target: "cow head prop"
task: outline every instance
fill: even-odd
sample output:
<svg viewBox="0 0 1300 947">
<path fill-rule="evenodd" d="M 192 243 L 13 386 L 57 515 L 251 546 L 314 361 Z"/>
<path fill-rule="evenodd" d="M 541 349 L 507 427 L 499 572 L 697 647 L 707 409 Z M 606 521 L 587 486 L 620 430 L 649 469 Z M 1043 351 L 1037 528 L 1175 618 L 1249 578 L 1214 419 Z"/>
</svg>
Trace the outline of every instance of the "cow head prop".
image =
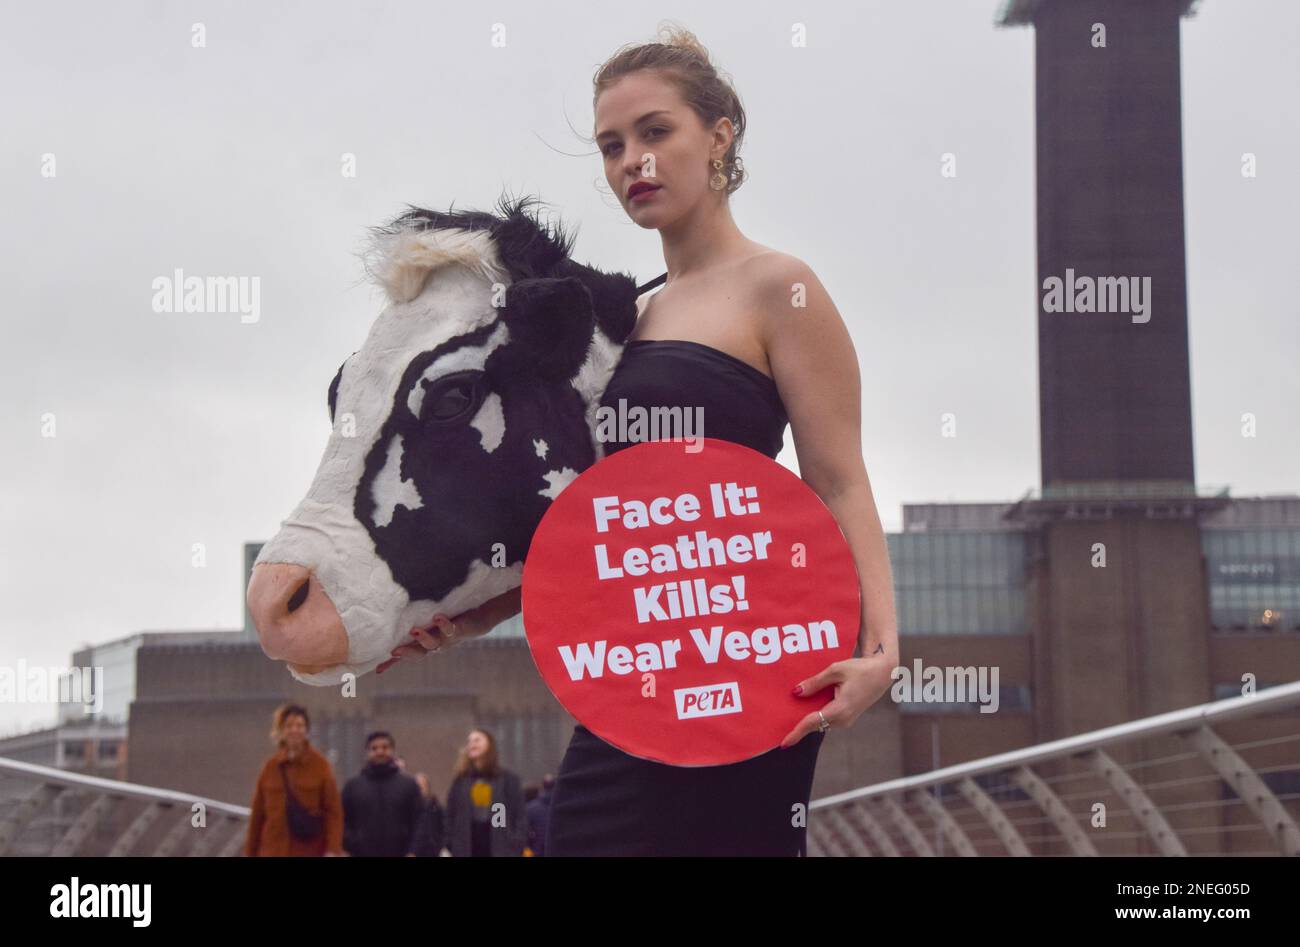
<svg viewBox="0 0 1300 947">
<path fill-rule="evenodd" d="M 521 585 L 524 559 L 540 519 L 557 493 L 604 454 L 594 432 L 598 402 L 636 320 L 636 283 L 629 275 L 604 273 L 568 259 L 573 239 L 560 228 L 543 227 L 528 211 L 533 198 L 499 202 L 495 212 L 438 212 L 416 208 L 374 231 L 365 266 L 388 298 L 360 350 L 344 361 L 327 392 L 332 429 L 315 479 L 305 497 L 262 549 L 255 563 L 246 597 L 263 649 L 304 683 L 324 685 L 372 670 L 438 612 L 455 615 Z"/>
</svg>

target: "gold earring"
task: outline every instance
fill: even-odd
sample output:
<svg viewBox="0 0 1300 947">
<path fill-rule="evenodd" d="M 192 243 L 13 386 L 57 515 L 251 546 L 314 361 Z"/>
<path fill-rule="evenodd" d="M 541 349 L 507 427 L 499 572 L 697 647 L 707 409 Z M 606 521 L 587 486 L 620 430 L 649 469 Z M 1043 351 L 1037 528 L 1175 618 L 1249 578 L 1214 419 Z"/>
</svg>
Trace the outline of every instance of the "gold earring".
<svg viewBox="0 0 1300 947">
<path fill-rule="evenodd" d="M 712 189 L 719 190 L 726 189 L 728 182 L 727 176 L 722 173 L 723 163 L 721 159 L 712 159 L 712 165 L 716 173 L 710 178 L 710 185 Z"/>
</svg>

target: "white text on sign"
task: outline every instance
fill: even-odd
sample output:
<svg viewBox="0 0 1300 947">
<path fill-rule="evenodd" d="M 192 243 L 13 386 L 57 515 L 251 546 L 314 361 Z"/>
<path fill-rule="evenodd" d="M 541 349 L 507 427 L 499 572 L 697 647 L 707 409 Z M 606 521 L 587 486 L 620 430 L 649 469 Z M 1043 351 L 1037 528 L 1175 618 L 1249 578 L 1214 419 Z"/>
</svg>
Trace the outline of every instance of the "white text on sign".
<svg viewBox="0 0 1300 947">
<path fill-rule="evenodd" d="M 705 664 L 717 664 L 723 656 L 733 661 L 753 660 L 758 664 L 772 664 L 786 654 L 839 648 L 838 635 L 833 621 L 823 620 L 804 625 L 795 623 L 759 628 L 748 634 L 737 630 L 725 633 L 722 625 L 713 625 L 706 636 L 702 628 L 690 628 L 690 637 Z M 677 656 L 682 648 L 681 638 L 653 642 L 642 642 L 634 646 L 618 645 L 611 648 L 604 638 L 591 643 L 582 642 L 573 647 L 561 645 L 558 650 L 571 681 L 602 677 L 606 668 L 613 674 L 624 675 L 634 672 L 654 672 L 677 667 Z"/>
<path fill-rule="evenodd" d="M 659 497 L 647 503 L 640 500 L 619 501 L 617 496 L 596 497 L 593 501 L 597 532 L 607 532 L 612 521 L 621 519 L 625 529 L 634 529 L 657 525 L 669 525 L 677 519 L 689 522 L 697 520 L 700 514 L 700 501 L 693 493 L 685 492 L 674 498 Z M 720 519 L 729 515 L 738 516 L 761 512 L 756 498 L 758 488 L 751 486 L 742 488 L 733 482 L 709 484 L 709 490 L 713 516 Z"/>
<path fill-rule="evenodd" d="M 768 548 L 772 542 L 771 530 L 746 535 L 742 534 L 733 535 L 724 541 L 699 529 L 692 537 L 681 535 L 672 543 L 653 544 L 648 550 L 641 547 L 631 547 L 623 552 L 621 567 L 610 564 L 608 551 L 605 544 L 596 544 L 595 551 L 598 578 L 602 580 L 620 578 L 627 574 L 638 576 L 651 572 L 661 574 L 687 569 L 707 568 L 732 563 L 741 563 L 768 559 Z"/>
</svg>

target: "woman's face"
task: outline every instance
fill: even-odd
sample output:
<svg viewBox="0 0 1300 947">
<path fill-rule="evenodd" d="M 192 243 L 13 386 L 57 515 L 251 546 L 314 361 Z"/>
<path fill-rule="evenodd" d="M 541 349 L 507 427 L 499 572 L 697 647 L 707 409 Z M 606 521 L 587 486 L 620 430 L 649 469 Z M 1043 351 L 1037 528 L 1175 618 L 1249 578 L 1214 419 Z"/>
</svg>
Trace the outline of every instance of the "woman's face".
<svg viewBox="0 0 1300 947">
<path fill-rule="evenodd" d="M 487 751 L 488 747 L 488 742 L 486 736 L 482 733 L 478 731 L 472 731 L 467 738 L 466 751 L 470 759 L 476 761 L 480 760 Z"/>
<path fill-rule="evenodd" d="M 306 738 L 308 730 L 305 719 L 299 714 L 291 714 L 283 722 L 281 731 L 283 741 L 292 746 L 301 746 Z"/>
<path fill-rule="evenodd" d="M 716 192 L 709 187 L 712 157 L 724 157 L 731 141 L 731 122 L 720 118 L 714 130 L 706 129 L 694 111 L 684 103 L 673 85 L 650 72 L 642 71 L 625 76 L 600 94 L 595 107 L 596 142 L 601 154 L 607 183 L 633 221 L 646 229 L 660 229 L 681 217 L 703 199 Z M 629 194 L 629 188 L 638 181 L 658 186 L 635 200 Z"/>
</svg>

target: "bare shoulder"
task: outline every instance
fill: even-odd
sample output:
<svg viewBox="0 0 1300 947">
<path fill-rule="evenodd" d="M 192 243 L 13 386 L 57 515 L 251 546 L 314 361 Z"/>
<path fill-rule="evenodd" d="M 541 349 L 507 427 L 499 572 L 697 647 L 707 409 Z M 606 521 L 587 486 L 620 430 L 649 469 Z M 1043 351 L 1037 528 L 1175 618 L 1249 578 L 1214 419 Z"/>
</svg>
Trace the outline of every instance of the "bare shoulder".
<svg viewBox="0 0 1300 947">
<path fill-rule="evenodd" d="M 746 259 L 743 265 L 747 268 L 746 275 L 756 280 L 763 281 L 771 285 L 784 280 L 788 277 L 802 277 L 806 279 L 817 279 L 812 269 L 803 259 L 791 254 L 773 249 L 766 249 Z"/>
<path fill-rule="evenodd" d="M 818 344 L 842 343 L 843 321 L 829 294 L 811 266 L 799 257 L 775 249 L 758 254 L 746 261 L 746 280 L 754 295 L 753 303 L 765 344 L 769 349 L 790 339 L 792 334 L 804 337 L 807 343 Z"/>
<path fill-rule="evenodd" d="M 772 251 L 748 260 L 757 297 L 755 307 L 763 325 L 765 350 L 790 421 L 801 476 L 824 500 L 865 476 L 861 454 L 860 420 L 861 402 L 861 376 L 857 355 L 848 328 L 820 280 L 806 262 L 789 254 Z"/>
<path fill-rule="evenodd" d="M 746 259 L 743 264 L 744 276 L 753 286 L 766 294 L 776 290 L 788 295 L 791 283 L 812 281 L 817 279 L 812 269 L 807 263 L 798 257 L 781 251 L 769 249 L 758 253 Z"/>
</svg>

